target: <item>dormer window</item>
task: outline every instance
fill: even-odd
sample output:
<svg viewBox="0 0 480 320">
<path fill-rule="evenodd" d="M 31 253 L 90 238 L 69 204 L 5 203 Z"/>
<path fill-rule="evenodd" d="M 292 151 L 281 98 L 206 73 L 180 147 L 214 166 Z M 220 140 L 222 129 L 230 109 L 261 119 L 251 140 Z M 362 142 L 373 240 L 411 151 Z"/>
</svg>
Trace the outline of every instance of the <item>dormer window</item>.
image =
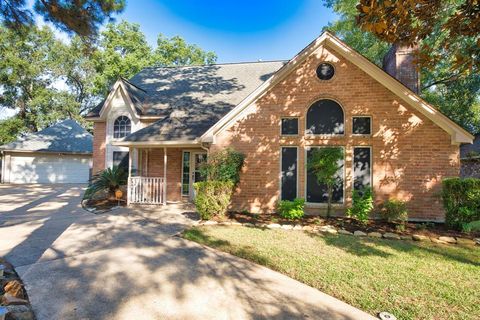
<svg viewBox="0 0 480 320">
<path fill-rule="evenodd" d="M 115 120 L 113 129 L 114 133 L 114 138 L 122 138 L 130 134 L 131 132 L 131 123 L 130 119 L 126 116 L 120 116 Z"/>
</svg>

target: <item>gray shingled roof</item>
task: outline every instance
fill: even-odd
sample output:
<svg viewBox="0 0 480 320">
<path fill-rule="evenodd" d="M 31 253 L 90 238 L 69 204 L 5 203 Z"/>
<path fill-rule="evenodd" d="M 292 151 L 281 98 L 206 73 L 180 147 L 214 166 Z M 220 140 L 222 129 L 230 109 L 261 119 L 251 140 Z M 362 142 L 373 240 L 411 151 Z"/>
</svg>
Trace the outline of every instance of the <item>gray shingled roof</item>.
<svg viewBox="0 0 480 320">
<path fill-rule="evenodd" d="M 198 137 L 214 124 L 283 66 L 287 61 L 222 64 L 202 66 L 168 67 L 146 68 L 129 80 L 124 82 L 139 114 L 163 117 L 155 123 L 125 138 L 124 141 L 179 140 L 192 139 Z M 94 117 L 98 116 L 103 103 L 91 111 L 86 117 Z"/>
<path fill-rule="evenodd" d="M 65 120 L 35 133 L 30 134 L 6 145 L 0 146 L 0 150 L 19 151 L 57 152 L 64 153 L 92 153 L 93 147 L 93 136 L 89 133 L 74 120 Z"/>
<path fill-rule="evenodd" d="M 474 139 L 473 144 L 462 144 L 460 148 L 460 157 L 461 159 L 465 159 L 469 157 L 469 154 L 473 155 L 474 158 L 478 158 L 480 154 L 480 134 L 477 134 Z"/>
</svg>

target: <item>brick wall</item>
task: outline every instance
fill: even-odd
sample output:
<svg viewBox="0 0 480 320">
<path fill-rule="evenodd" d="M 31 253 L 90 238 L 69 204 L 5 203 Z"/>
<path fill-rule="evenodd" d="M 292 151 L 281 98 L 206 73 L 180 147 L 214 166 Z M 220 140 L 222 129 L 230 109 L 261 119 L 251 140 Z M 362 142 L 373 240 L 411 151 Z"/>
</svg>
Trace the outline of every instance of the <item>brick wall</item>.
<svg viewBox="0 0 480 320">
<path fill-rule="evenodd" d="M 256 212 L 274 211 L 279 198 L 280 146 L 299 146 L 299 197 L 305 197 L 305 146 L 330 145 L 344 146 L 346 151 L 345 172 L 346 203 L 343 209 L 351 203 L 352 181 L 352 155 L 354 146 L 371 146 L 373 154 L 373 185 L 377 204 L 392 196 L 407 201 L 411 219 L 443 220 L 444 215 L 441 200 L 438 196 L 442 177 L 459 175 L 459 147 L 451 144 L 451 137 L 444 131 L 333 50 L 321 47 L 286 78 L 264 95 L 250 111 L 231 127 L 218 134 L 213 150 L 231 146 L 247 155 L 240 183 L 233 199 L 232 209 Z M 324 97 L 338 101 L 345 110 L 345 135 L 338 137 L 305 136 L 305 114 L 312 103 Z M 372 117 L 372 137 L 351 136 L 353 115 L 368 115 Z M 299 117 L 299 137 L 280 137 L 280 118 L 284 116 Z M 335 65 L 336 73 L 330 81 L 319 81 L 315 73 L 316 67 L 322 61 L 328 61 Z M 319 209 L 310 209 L 318 213 Z"/>
<path fill-rule="evenodd" d="M 93 155 L 93 166 L 92 173 L 94 174 L 100 171 L 105 169 L 105 156 L 106 142 L 105 144 L 106 136 L 106 122 L 94 122 Z"/>
<path fill-rule="evenodd" d="M 403 46 L 393 45 L 385 56 L 383 62 L 383 67 L 385 71 L 394 77 L 414 92 L 418 94 L 420 87 L 420 80 L 419 73 L 416 68 L 414 51 L 415 51 L 417 47 L 409 47 Z"/>
</svg>

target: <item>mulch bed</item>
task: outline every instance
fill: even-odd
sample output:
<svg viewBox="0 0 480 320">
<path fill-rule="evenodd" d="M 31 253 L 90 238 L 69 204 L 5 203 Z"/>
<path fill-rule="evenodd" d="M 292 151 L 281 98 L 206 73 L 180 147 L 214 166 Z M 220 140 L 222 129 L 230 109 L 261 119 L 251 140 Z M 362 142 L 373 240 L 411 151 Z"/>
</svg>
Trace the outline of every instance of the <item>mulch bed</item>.
<svg viewBox="0 0 480 320">
<path fill-rule="evenodd" d="M 93 208 L 97 211 L 108 211 L 115 207 L 120 206 L 126 206 L 126 201 L 120 201 L 112 199 L 89 199 L 83 204 L 88 208 Z"/>
<path fill-rule="evenodd" d="M 212 219 L 218 222 L 233 222 L 259 224 L 272 224 L 274 223 L 284 225 L 286 224 L 308 226 L 332 226 L 338 229 L 343 229 L 352 232 L 359 230 L 366 233 L 371 232 L 378 232 L 385 233 L 389 232 L 401 235 L 410 235 L 414 234 L 423 235 L 429 237 L 435 237 L 446 236 L 458 238 L 473 238 L 480 237 L 480 232 L 467 234 L 457 231 L 448 229 L 445 224 L 441 223 L 421 222 L 416 223 L 410 222 L 406 224 L 404 230 L 399 230 L 397 225 L 380 220 L 369 220 L 365 225 L 354 219 L 343 217 L 334 217 L 328 218 L 316 216 L 306 216 L 297 220 L 291 220 L 285 219 L 275 214 L 254 214 L 235 212 L 230 212 L 224 217 L 216 217 Z"/>
</svg>

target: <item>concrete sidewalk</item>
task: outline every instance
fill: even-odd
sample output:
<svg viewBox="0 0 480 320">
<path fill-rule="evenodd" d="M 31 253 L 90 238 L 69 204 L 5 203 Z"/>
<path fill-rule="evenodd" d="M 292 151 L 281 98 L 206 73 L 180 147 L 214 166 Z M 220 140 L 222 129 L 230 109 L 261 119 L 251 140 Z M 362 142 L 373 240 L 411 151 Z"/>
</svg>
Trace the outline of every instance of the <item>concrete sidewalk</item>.
<svg viewBox="0 0 480 320">
<path fill-rule="evenodd" d="M 123 210 L 95 216 L 78 208 L 82 187 L 59 187 L 46 190 L 36 187 L 38 195 L 26 199 L 16 187 L 6 190 L 3 185 L 0 189 L 0 203 L 6 198 L 13 202 L 10 211 L 3 212 L 0 204 L 0 250 L 13 262 L 24 282 L 38 320 L 71 319 L 304 319 L 376 319 L 371 316 L 338 300 L 283 275 L 245 260 L 194 243 L 174 236 L 193 222 L 188 215 L 190 209 L 180 206 L 142 208 L 135 210 Z M 26 187 L 26 194 L 34 192 Z M 16 205 L 15 196 L 22 203 Z"/>
</svg>

